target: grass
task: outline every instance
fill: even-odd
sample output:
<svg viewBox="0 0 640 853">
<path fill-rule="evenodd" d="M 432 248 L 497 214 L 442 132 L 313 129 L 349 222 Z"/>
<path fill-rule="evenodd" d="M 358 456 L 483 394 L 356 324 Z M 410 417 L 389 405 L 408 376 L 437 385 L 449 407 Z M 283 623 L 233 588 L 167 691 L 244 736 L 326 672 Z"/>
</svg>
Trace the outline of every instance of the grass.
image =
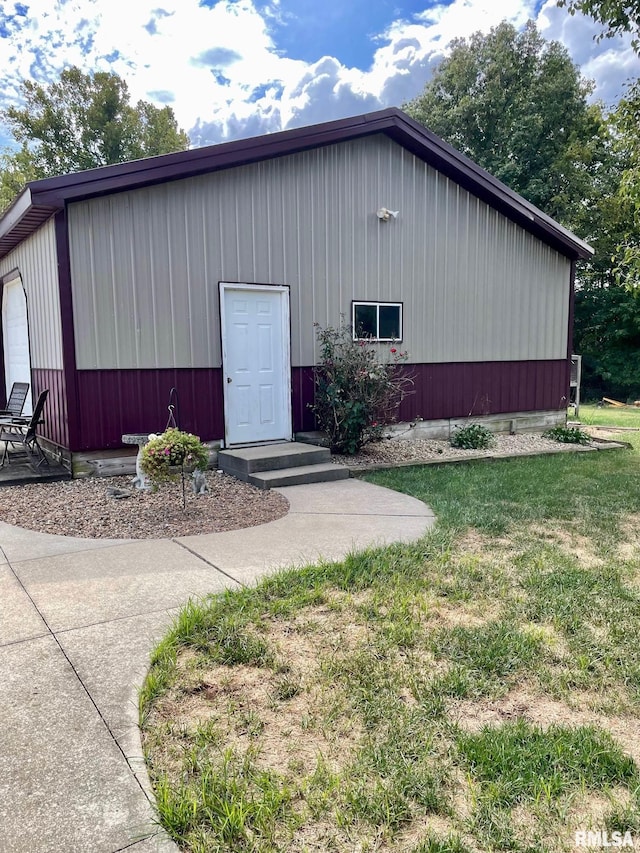
<svg viewBox="0 0 640 853">
<path fill-rule="evenodd" d="M 490 535 L 502 535 L 512 524 L 557 522 L 577 524 L 580 532 L 617 537 L 621 515 L 637 508 L 637 479 L 640 469 L 639 458 L 627 453 L 548 456 L 534 459 L 518 458 L 504 461 L 476 462 L 453 466 L 432 466 L 429 471 L 419 467 L 382 471 L 367 477 L 372 481 L 415 496 L 428 503 L 447 527 L 463 530 L 470 526 Z"/>
<path fill-rule="evenodd" d="M 585 426 L 609 426 L 630 428 L 639 432 L 632 431 L 617 435 L 617 437 L 632 444 L 635 450 L 640 450 L 640 409 L 632 406 L 621 408 L 606 406 L 600 407 L 596 405 L 580 405 L 579 422 Z"/>
<path fill-rule="evenodd" d="M 568 727 L 556 725 L 543 729 L 519 720 L 500 727 L 487 727 L 477 734 L 461 733 L 457 739 L 457 746 L 470 771 L 482 788 L 481 795 L 490 799 L 491 803 L 499 807 L 512 806 L 523 801 L 537 802 L 542 798 L 553 801 L 569 790 L 585 788 L 596 789 L 621 783 L 638 784 L 638 772 L 632 760 L 624 754 L 607 733 L 589 726 Z"/>
<path fill-rule="evenodd" d="M 636 551 L 640 537 L 640 433 L 625 433 L 635 450 L 387 470 L 367 478 L 426 500 L 439 516 L 436 528 L 419 542 L 352 554 L 343 561 L 278 573 L 256 587 L 188 604 L 157 648 L 140 699 L 143 742 L 162 824 L 183 849 L 191 852 L 343 850 L 443 853 L 502 850 L 536 853 L 571 850 L 576 830 L 640 831 L 640 751 L 636 721 L 640 708 L 640 576 Z M 581 408 L 581 421 L 625 417 L 624 426 L 640 425 L 640 413 Z"/>
</svg>

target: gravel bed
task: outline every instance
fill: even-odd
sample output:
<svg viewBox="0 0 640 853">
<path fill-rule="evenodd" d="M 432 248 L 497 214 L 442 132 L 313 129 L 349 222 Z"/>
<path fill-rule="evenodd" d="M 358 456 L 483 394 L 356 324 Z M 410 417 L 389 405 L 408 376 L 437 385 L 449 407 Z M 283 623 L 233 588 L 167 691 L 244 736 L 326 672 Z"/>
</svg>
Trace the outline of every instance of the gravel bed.
<svg viewBox="0 0 640 853">
<path fill-rule="evenodd" d="M 106 478 L 91 478 L 49 483 L 38 483 L 0 488 L 0 520 L 34 531 L 71 536 L 94 538 L 154 539 L 231 530 L 259 525 L 280 518 L 289 511 L 288 501 L 275 491 L 261 490 L 221 473 L 209 471 L 206 475 L 209 492 L 196 497 L 191 491 L 189 480 L 186 484 L 186 510 L 182 506 L 182 490 L 179 482 L 164 485 L 155 492 L 141 492 L 132 487 L 130 476 Z M 107 494 L 113 490 L 126 492 L 129 497 L 117 499 Z"/>
<path fill-rule="evenodd" d="M 190 482 L 186 483 L 186 510 L 182 509 L 182 496 L 180 483 L 167 484 L 154 492 L 141 492 L 132 487 L 131 477 L 91 478 L 49 483 L 38 483 L 0 488 L 0 520 L 31 530 L 78 537 L 128 539 L 164 538 L 239 529 L 258 525 L 280 518 L 288 512 L 288 501 L 275 491 L 258 489 L 216 471 L 209 471 L 206 476 L 209 493 L 196 497 L 191 493 Z M 575 445 L 564 444 L 548 439 L 537 433 L 525 433 L 516 435 L 496 435 L 494 445 L 487 451 L 453 449 L 447 440 L 385 440 L 369 444 L 356 456 L 333 455 L 331 461 L 357 468 L 428 462 L 435 462 L 494 455 L 514 456 L 539 452 L 575 451 Z M 116 498 L 108 493 L 124 491 L 128 497 Z M 590 446 L 597 447 L 600 442 L 593 440 Z"/>
<path fill-rule="evenodd" d="M 545 437 L 538 433 L 523 433 L 514 435 L 500 434 L 494 436 L 494 442 L 490 448 L 484 451 L 453 448 L 447 440 L 424 439 L 388 439 L 368 444 L 355 456 L 332 455 L 332 461 L 354 468 L 363 468 L 383 465 L 428 462 L 444 462 L 455 459 L 474 458 L 481 456 L 514 456 L 534 453 L 572 451 L 576 449 L 576 445 L 561 443 Z M 588 446 L 597 447 L 600 442 L 592 441 Z"/>
</svg>

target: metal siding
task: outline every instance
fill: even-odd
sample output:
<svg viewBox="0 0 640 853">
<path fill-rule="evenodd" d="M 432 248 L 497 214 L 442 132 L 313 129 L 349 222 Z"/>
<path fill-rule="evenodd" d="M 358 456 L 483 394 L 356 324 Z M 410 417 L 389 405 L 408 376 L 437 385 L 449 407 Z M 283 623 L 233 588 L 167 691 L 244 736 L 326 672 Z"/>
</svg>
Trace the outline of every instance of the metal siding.
<svg viewBox="0 0 640 853">
<path fill-rule="evenodd" d="M 43 413 L 44 424 L 38 428 L 38 433 L 63 448 L 69 448 L 67 409 L 67 397 L 65 383 L 64 372 L 60 370 L 37 368 L 32 368 L 33 399 L 36 400 L 41 391 L 49 388 L 49 392 Z"/>
<path fill-rule="evenodd" d="M 310 407 L 314 401 L 315 389 L 314 370 L 311 366 L 292 369 L 292 415 L 294 431 L 312 430 L 316 429 L 314 414 Z"/>
<path fill-rule="evenodd" d="M 412 365 L 411 370 L 415 377 L 416 394 L 407 396 L 401 405 L 399 419 L 406 422 L 421 416 L 424 420 L 475 416 L 515 412 L 561 410 L 565 409 L 568 390 L 568 361 L 564 360 L 538 360 L 526 362 L 498 361 L 494 362 L 449 363 Z"/>
<path fill-rule="evenodd" d="M 178 389 L 180 426 L 201 436 L 202 440 L 218 440 L 224 435 L 222 373 L 220 369 L 114 370 L 81 371 L 77 373 L 82 445 L 74 449 L 87 451 L 121 447 L 121 434 L 163 430 L 167 421 L 167 407 L 171 386 Z M 401 420 L 453 418 L 516 412 L 564 409 L 568 387 L 567 360 L 528 362 L 480 362 L 412 365 L 410 369 L 415 378 L 415 393 L 404 399 L 399 414 Z M 300 367 L 292 370 L 292 407 L 294 431 L 314 429 L 313 414 L 309 407 L 314 398 L 313 367 Z M 55 422 L 56 407 L 64 398 L 61 372 L 57 383 L 52 371 L 39 377 L 37 387 L 52 387 L 51 406 L 45 413 L 48 422 Z M 65 447 L 64 435 L 50 434 L 45 426 L 44 434 Z"/>
<path fill-rule="evenodd" d="M 415 393 L 405 397 L 399 412 L 399 420 L 411 421 L 419 417 L 425 420 L 488 415 L 515 412 L 558 410 L 566 409 L 566 395 L 568 391 L 567 360 L 536 360 L 525 362 L 478 362 L 411 365 L 409 369 L 415 380 Z M 313 417 L 308 407 L 313 401 L 313 368 L 300 368 L 294 372 L 294 429 L 313 429 Z"/>
<path fill-rule="evenodd" d="M 13 250 L 0 261 L 0 278 L 17 268 L 20 273 L 27 297 L 31 362 L 32 369 L 39 368 L 58 370 L 62 368 L 62 344 L 57 259 L 54 222 L 52 218 L 36 232 Z"/>
<path fill-rule="evenodd" d="M 169 395 L 171 387 L 177 388 L 179 405 L 177 412 L 180 427 L 198 435 L 204 440 L 220 439 L 224 433 L 222 396 L 222 375 L 220 370 L 175 370 L 103 370 L 77 371 L 81 444 L 76 450 L 85 451 L 122 447 L 121 435 L 128 433 L 162 432 L 167 424 Z"/>
<path fill-rule="evenodd" d="M 217 284 L 220 280 L 283 284 L 291 286 L 292 364 L 310 365 L 317 357 L 312 323 L 338 324 L 341 313 L 349 318 L 352 299 L 404 301 L 404 343 L 414 363 L 563 359 L 567 345 L 569 260 L 381 134 L 202 176 L 69 205 L 75 322 L 91 324 L 95 333 L 77 338 L 78 368 L 218 367 L 221 362 Z M 398 219 L 381 224 L 375 214 L 380 205 L 401 211 Z"/>
</svg>

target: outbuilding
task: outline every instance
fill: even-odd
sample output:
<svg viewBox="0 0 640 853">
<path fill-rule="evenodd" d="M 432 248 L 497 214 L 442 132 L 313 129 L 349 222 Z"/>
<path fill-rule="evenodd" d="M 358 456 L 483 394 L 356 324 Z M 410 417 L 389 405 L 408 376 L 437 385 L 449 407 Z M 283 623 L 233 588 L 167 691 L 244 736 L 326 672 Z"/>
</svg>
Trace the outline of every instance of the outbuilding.
<svg viewBox="0 0 640 853">
<path fill-rule="evenodd" d="M 398 340 L 408 352 L 416 390 L 402 402 L 401 419 L 441 429 L 468 417 L 540 427 L 563 420 L 569 392 L 573 293 L 576 261 L 593 253 L 589 246 L 398 109 L 388 109 L 368 115 L 31 182 L 0 219 L 0 282 L 2 289 L 2 385 L 28 375 L 34 400 L 43 388 L 50 389 L 43 434 L 49 446 L 80 471 L 87 461 L 122 452 L 122 434 L 164 429 L 170 388 L 178 390 L 180 427 L 228 446 L 292 439 L 296 432 L 313 429 L 313 369 L 318 356 L 313 324 L 336 325 L 345 318 L 387 347 Z"/>
</svg>

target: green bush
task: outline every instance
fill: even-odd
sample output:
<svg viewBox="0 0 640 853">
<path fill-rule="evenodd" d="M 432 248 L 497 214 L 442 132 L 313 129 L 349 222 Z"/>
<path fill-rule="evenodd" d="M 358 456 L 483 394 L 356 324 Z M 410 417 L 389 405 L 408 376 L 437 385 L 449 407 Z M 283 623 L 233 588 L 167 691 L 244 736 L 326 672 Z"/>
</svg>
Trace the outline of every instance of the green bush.
<svg viewBox="0 0 640 853">
<path fill-rule="evenodd" d="M 546 431 L 543 435 L 547 438 L 563 443 L 577 444 L 584 445 L 589 444 L 591 439 L 588 434 L 576 427 L 570 427 L 559 425 Z"/>
<path fill-rule="evenodd" d="M 458 428 L 451 438 L 450 443 L 452 447 L 464 449 L 485 449 L 491 446 L 494 440 L 493 435 L 489 429 L 479 424 L 468 424 L 468 425 Z"/>
<path fill-rule="evenodd" d="M 352 327 L 345 325 L 322 328 L 315 323 L 317 337 L 320 347 L 320 362 L 315 369 L 315 401 L 312 407 L 319 428 L 327 433 L 332 451 L 351 455 L 356 453 L 369 441 L 381 437 L 384 425 L 394 421 L 398 406 L 413 384 L 413 378 L 399 367 L 409 356 L 393 344 L 388 345 L 366 340 L 353 340 Z"/>
</svg>

